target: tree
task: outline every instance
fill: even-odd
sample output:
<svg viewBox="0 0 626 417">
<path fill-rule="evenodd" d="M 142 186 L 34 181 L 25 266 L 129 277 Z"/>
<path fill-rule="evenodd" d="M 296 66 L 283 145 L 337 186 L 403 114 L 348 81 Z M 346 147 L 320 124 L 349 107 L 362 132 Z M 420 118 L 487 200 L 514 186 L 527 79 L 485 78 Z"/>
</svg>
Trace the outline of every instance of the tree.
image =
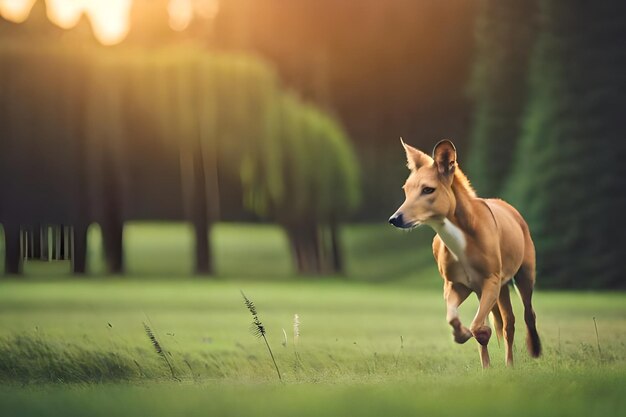
<svg viewBox="0 0 626 417">
<path fill-rule="evenodd" d="M 132 47 L 111 49 L 79 48 L 72 42 L 43 42 L 35 47 L 27 47 L 21 42 L 0 44 L 0 56 L 8 63 L 0 68 L 0 131 L 4 139 L 0 144 L 0 221 L 5 227 L 8 272 L 19 272 L 22 256 L 30 251 L 35 233 L 34 225 L 51 225 L 58 242 L 75 246 L 74 272 L 85 272 L 87 226 L 94 221 L 101 225 L 107 269 L 111 273 L 124 273 L 123 224 L 133 219 L 186 220 L 192 224 L 196 241 L 196 273 L 207 274 L 213 272 L 209 234 L 212 224 L 221 219 L 219 207 L 224 195 L 236 196 L 228 203 L 240 214 L 244 208 L 259 216 L 277 221 L 290 232 L 301 272 L 318 273 L 339 270 L 341 266 L 336 224 L 355 207 L 359 187 L 356 163 L 345 134 L 336 121 L 321 111 L 286 94 L 271 66 L 251 56 L 213 53 L 196 46 L 150 49 Z M 222 184 L 235 184 L 227 193 L 219 193 Z M 71 240 L 69 225 L 74 227 Z"/>
<path fill-rule="evenodd" d="M 271 134 L 266 136 L 267 140 L 260 158 L 253 160 L 243 176 L 245 191 L 249 196 L 247 200 L 250 208 L 282 225 L 290 242 L 295 265 L 300 273 L 307 274 L 334 273 L 342 272 L 343 268 L 338 231 L 338 222 L 346 218 L 358 205 L 360 193 L 358 165 L 347 136 L 336 120 L 309 104 L 304 103 L 292 94 L 282 93 L 274 105 L 273 116 L 275 121 L 269 126 Z"/>
<path fill-rule="evenodd" d="M 517 142 L 521 135 L 524 112 L 527 100 L 529 59 L 536 32 L 536 0 L 516 1 L 481 0 L 475 33 L 476 43 L 476 53 L 471 84 L 471 95 L 475 101 L 470 153 L 466 166 L 473 183 L 480 195 L 491 197 L 500 195 L 504 184 L 509 174 Z"/>
<path fill-rule="evenodd" d="M 524 132 L 517 151 L 513 174 L 509 184 L 509 196 L 527 218 L 537 247 L 539 285 L 558 287 L 624 287 L 626 283 L 623 276 L 623 254 L 626 249 L 626 240 L 618 225 L 626 209 L 626 172 L 623 162 L 626 157 L 626 142 L 623 137 L 626 124 L 622 113 L 626 105 L 626 51 L 623 46 L 626 30 L 621 18 L 626 11 L 626 3 L 617 0 L 599 3 L 586 1 L 542 0 L 540 4 L 541 30 L 531 58 L 529 102 L 524 122 Z"/>
<path fill-rule="evenodd" d="M 29 40 L 19 40 L 12 42 L 3 42 L 0 46 L 3 64 L 2 69 L 0 103 L 0 134 L 2 138 L 0 142 L 0 222 L 4 225 L 7 250 L 5 269 L 14 274 L 21 270 L 21 260 L 32 250 L 25 248 L 19 251 L 20 229 L 25 231 L 24 240 L 31 240 L 35 233 L 34 225 L 74 225 L 78 232 L 86 231 L 87 222 L 86 187 L 84 165 L 85 144 L 82 138 L 82 123 L 84 119 L 84 93 L 87 82 L 87 64 L 79 50 L 75 50 L 63 44 L 32 46 Z M 83 272 L 84 263 L 82 239 L 74 247 L 77 256 L 72 256 L 74 270 Z M 65 240 L 62 257 L 69 258 L 69 241 Z M 60 228 L 58 236 L 65 234 L 66 229 Z"/>
</svg>

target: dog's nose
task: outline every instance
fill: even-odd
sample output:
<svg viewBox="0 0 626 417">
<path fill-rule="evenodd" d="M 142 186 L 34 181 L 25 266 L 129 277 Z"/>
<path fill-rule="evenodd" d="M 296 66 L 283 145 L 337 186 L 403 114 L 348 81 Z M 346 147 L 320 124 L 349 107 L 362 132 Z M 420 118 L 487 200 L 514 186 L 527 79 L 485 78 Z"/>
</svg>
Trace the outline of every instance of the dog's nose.
<svg viewBox="0 0 626 417">
<path fill-rule="evenodd" d="M 402 215 L 401 213 L 396 213 L 389 218 L 389 223 L 396 227 L 400 227 L 404 224 L 403 220 Z"/>
</svg>

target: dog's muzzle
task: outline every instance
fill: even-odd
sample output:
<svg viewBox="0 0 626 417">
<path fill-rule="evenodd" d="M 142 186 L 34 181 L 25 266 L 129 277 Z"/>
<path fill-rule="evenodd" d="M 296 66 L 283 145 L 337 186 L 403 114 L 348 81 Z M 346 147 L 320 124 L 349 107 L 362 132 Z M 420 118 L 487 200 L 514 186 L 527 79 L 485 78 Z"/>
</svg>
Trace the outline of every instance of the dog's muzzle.
<svg viewBox="0 0 626 417">
<path fill-rule="evenodd" d="M 400 228 L 404 228 L 404 223 L 402 213 L 396 213 L 389 218 L 389 223 L 396 227 Z"/>
</svg>

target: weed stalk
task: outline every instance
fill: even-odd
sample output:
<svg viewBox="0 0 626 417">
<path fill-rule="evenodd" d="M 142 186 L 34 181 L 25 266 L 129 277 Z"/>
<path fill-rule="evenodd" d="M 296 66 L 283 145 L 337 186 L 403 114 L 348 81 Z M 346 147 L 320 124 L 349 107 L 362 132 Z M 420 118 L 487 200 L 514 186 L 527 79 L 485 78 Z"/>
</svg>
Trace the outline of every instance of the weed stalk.
<svg viewBox="0 0 626 417">
<path fill-rule="evenodd" d="M 254 334 L 259 337 L 262 337 L 265 343 L 271 358 L 276 370 L 279 380 L 282 381 L 282 378 L 274 356 L 266 337 L 266 330 L 264 326 L 260 320 L 257 313 L 256 307 L 252 301 L 248 299 L 241 290 L 241 294 L 244 300 L 245 305 L 250 312 L 253 318 L 252 329 Z"/>
<path fill-rule="evenodd" d="M 143 324 L 145 332 L 154 348 L 156 352 L 166 363 L 171 373 L 173 379 L 178 380 L 175 374 L 173 367 L 171 363 L 167 357 L 167 352 L 163 349 L 156 336 L 150 327 L 144 321 Z"/>
<path fill-rule="evenodd" d="M 601 360 L 602 358 L 602 353 L 599 340 L 599 335 L 597 326 L 596 317 L 593 317 L 593 320 L 595 329 L 597 345 L 599 356 Z"/>
</svg>

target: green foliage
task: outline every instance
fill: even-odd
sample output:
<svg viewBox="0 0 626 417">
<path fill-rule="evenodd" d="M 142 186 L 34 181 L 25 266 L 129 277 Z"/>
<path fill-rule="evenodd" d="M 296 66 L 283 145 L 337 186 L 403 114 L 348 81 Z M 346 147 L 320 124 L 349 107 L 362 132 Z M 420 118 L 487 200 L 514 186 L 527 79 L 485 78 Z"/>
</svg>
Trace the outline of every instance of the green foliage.
<svg viewBox="0 0 626 417">
<path fill-rule="evenodd" d="M 298 253 L 309 258 L 312 273 L 342 269 L 335 225 L 356 209 L 360 187 L 355 158 L 339 122 L 313 106 L 302 102 L 281 86 L 272 67 L 253 56 L 209 52 L 196 45 L 148 49 L 129 46 L 106 50 L 92 48 L 72 49 L 72 42 L 50 41 L 33 48 L 11 42 L 0 44 L 0 55 L 10 63 L 2 69 L 0 105 L 0 131 L 9 139 L 0 145 L 0 194 L 5 201 L 0 207 L 0 222 L 33 226 L 42 222 L 85 226 L 92 221 L 103 224 L 109 268 L 121 272 L 123 265 L 120 249 L 123 223 L 131 219 L 190 220 L 196 229 L 196 271 L 208 274 L 212 269 L 204 231 L 219 219 L 241 220 L 253 217 L 275 220 L 283 225 L 308 225 L 307 233 L 293 232 L 289 238 L 300 237 Z M 10 269 L 19 269 L 19 253 L 12 251 Z M 325 227 L 329 229 L 329 239 L 321 239 Z M 54 83 L 45 78 L 51 72 Z M 61 105 L 52 105 L 59 98 Z"/>
<path fill-rule="evenodd" d="M 603 5 L 583 1 L 567 2 L 555 0 L 545 0 L 540 3 L 542 28 L 532 58 L 530 77 L 530 100 L 526 114 L 524 134 L 521 139 L 514 171 L 509 184 L 509 197 L 528 219 L 538 250 L 538 282 L 540 286 L 569 287 L 625 287 L 623 260 L 626 241 L 615 225 L 626 210 L 626 179 L 623 162 L 626 157 L 626 143 L 623 139 L 624 119 L 620 109 L 626 108 L 626 57 L 622 43 L 626 35 L 626 28 L 619 19 L 626 11 L 624 2 L 614 1 Z"/>
<path fill-rule="evenodd" d="M 5 41 L 0 47 L 3 58 L 1 107 L 6 110 L 0 117 L 9 145 L 4 144 L 3 178 L 20 178 L 23 183 L 35 173 L 39 180 L 33 184 L 5 184 L 7 198 L 24 199 L 22 206 L 33 207 L 33 213 L 24 216 L 24 223 L 39 215 L 42 209 L 52 207 L 38 200 L 53 194 L 63 197 L 52 201 L 52 205 L 63 203 L 57 211 L 67 215 L 77 205 L 94 209 L 89 218 L 98 220 L 113 186 L 118 188 L 124 218 L 181 218 L 183 210 L 188 216 L 194 199 L 205 199 L 216 206 L 219 202 L 217 182 L 227 187 L 234 184 L 244 193 L 243 206 L 259 215 L 275 219 L 288 210 L 278 210 L 288 204 L 299 208 L 289 214 L 320 222 L 331 217 L 343 217 L 356 207 L 359 186 L 355 158 L 347 143 L 348 139 L 336 120 L 296 98 L 280 85 L 273 69 L 257 57 L 211 52 L 193 45 L 149 50 L 127 47 L 104 50 L 88 48 L 76 49 L 72 43 L 51 42 L 35 47 Z M 77 190 L 76 178 L 82 178 L 89 191 Z M 42 195 L 28 191 L 35 187 L 46 192 Z M 61 149 L 69 153 L 66 158 L 58 158 Z M 78 201 L 87 194 L 91 204 Z M 289 176 L 296 179 L 295 184 L 287 184 Z M 28 190 L 19 194 L 13 188 Z M 51 105 L 60 97 L 60 105 Z"/>
<path fill-rule="evenodd" d="M 117 112 L 123 115 L 122 127 L 111 131 L 124 137 L 120 141 L 126 148 L 125 155 L 133 163 L 121 168 L 131 182 L 129 196 L 135 200 L 130 206 L 143 205 L 160 197 L 164 191 L 163 184 L 176 187 L 176 170 L 180 168 L 184 197 L 189 198 L 188 184 L 194 181 L 192 167 L 195 154 L 201 153 L 205 166 L 218 165 L 220 174 L 230 181 L 238 181 L 242 184 L 245 207 L 259 215 L 281 221 L 283 216 L 318 221 L 344 217 L 358 205 L 359 182 L 357 164 L 346 135 L 337 121 L 311 105 L 304 103 L 289 92 L 283 92 L 272 69 L 260 60 L 244 56 L 209 54 L 199 49 L 188 47 L 187 49 L 146 53 L 138 51 L 111 55 L 108 59 L 114 75 L 102 75 L 97 84 L 117 89 L 118 99 L 111 103 L 112 109 L 97 105 L 92 120 L 102 116 L 101 125 L 116 124 L 108 119 Z M 93 126 L 92 132 L 100 132 L 103 126 Z M 176 196 L 176 188 L 166 193 Z M 96 90 L 95 95 L 100 98 L 102 91 Z"/>
<path fill-rule="evenodd" d="M 502 188 L 512 168 L 516 144 L 521 134 L 524 110 L 527 100 L 529 59 L 536 31 L 536 0 L 520 1 L 481 0 L 476 25 L 476 54 L 471 85 L 471 95 L 475 103 L 470 151 L 466 166 L 473 184 L 481 196 L 494 197 L 502 194 Z"/>
<path fill-rule="evenodd" d="M 340 218 L 345 218 L 358 206 L 360 193 L 358 165 L 346 135 L 337 121 L 313 107 L 309 106 L 306 110 L 305 122 L 306 138 L 310 147 L 308 152 L 309 166 L 315 173 L 313 177 L 316 181 L 314 185 L 316 197 L 310 204 L 314 206 L 323 219 Z"/>
<path fill-rule="evenodd" d="M 526 216 L 537 247 L 538 285 L 558 287 L 624 287 L 620 257 L 626 247 L 625 239 L 614 231 L 614 222 L 626 209 L 624 173 L 620 163 L 626 156 L 626 147 L 620 135 L 625 126 L 618 110 L 625 105 L 623 90 L 626 83 L 626 57 L 620 42 L 626 34 L 618 16 L 624 5 L 616 1 L 609 6 L 577 1 L 573 3 L 556 0 L 538 1 L 536 12 L 534 2 L 483 2 L 481 16 L 477 24 L 478 53 L 472 86 L 476 104 L 473 146 L 469 162 L 470 177 L 481 195 L 504 195 Z"/>
<path fill-rule="evenodd" d="M 260 155 L 256 160 L 250 159 L 242 174 L 244 185 L 249 196 L 249 207 L 260 215 L 264 215 L 283 223 L 296 222 L 305 218 L 309 221 L 322 223 L 345 218 L 358 206 L 360 193 L 358 164 L 348 138 L 338 121 L 311 105 L 302 102 L 291 93 L 277 96 L 271 108 L 271 118 L 266 127 L 263 145 L 258 151 Z"/>
<path fill-rule="evenodd" d="M 268 133 L 260 138 L 265 141 L 255 154 L 250 154 L 242 166 L 242 179 L 247 206 L 260 216 L 271 219 L 286 227 L 292 248 L 292 254 L 300 272 L 313 274 L 341 272 L 342 266 L 336 237 L 336 224 L 346 218 L 359 205 L 360 185 L 357 162 L 346 135 L 337 121 L 313 106 L 302 102 L 292 94 L 277 94 L 275 100 L 268 106 L 270 121 L 262 131 Z"/>
</svg>

